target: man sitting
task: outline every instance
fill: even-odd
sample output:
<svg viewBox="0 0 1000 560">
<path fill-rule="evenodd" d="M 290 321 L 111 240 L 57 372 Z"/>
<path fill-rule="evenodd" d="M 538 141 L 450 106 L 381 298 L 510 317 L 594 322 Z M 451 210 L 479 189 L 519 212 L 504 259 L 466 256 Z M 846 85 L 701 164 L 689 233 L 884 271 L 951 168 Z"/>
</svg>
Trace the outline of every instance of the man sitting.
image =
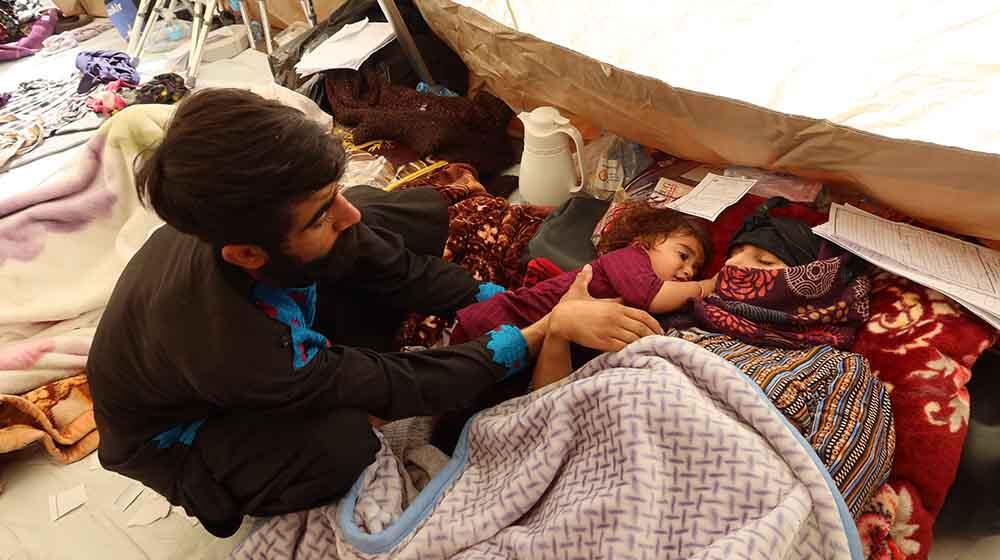
<svg viewBox="0 0 1000 560">
<path fill-rule="evenodd" d="M 444 412 L 464 405 L 486 388 L 528 364 L 550 327 L 575 340 L 588 340 L 627 322 L 634 340 L 660 329 L 645 313 L 637 326 L 620 303 L 570 300 L 541 321 L 521 330 L 506 325 L 466 344 L 414 353 L 391 353 L 392 340 L 405 313 L 413 311 L 447 316 L 476 300 L 481 286 L 464 270 L 439 259 L 447 236 L 447 205 L 435 191 L 421 188 L 395 195 L 358 187 L 345 195 L 337 185 L 346 160 L 339 141 L 295 109 L 237 90 L 211 90 L 193 95 L 179 105 L 160 145 L 143 158 L 137 179 L 138 195 L 166 221 L 130 261 L 114 290 L 98 328 L 89 356 L 88 373 L 101 440 L 98 456 L 105 467 L 146 484 L 199 519 L 214 536 L 229 536 L 239 528 L 244 514 L 273 515 L 329 503 L 344 494 L 372 460 L 380 444 L 369 423 L 369 415 L 389 420 Z"/>
</svg>

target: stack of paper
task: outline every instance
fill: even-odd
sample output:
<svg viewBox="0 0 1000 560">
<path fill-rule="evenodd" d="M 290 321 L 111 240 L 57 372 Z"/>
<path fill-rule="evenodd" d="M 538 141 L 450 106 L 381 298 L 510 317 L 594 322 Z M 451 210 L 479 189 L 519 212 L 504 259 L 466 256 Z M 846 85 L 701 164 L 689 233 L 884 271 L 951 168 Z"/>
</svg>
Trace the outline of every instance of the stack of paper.
<svg viewBox="0 0 1000 560">
<path fill-rule="evenodd" d="M 725 177 L 708 172 L 698 185 L 687 194 L 667 205 L 667 207 L 687 214 L 697 216 L 713 222 L 725 209 L 739 201 L 754 185 L 757 181 L 749 179 Z"/>
<path fill-rule="evenodd" d="M 994 327 L 1000 329 L 1000 252 L 924 229 L 885 219 L 848 205 L 833 204 L 830 210 L 829 221 L 813 229 L 815 233 L 837 244 L 880 267 L 947 295 Z"/>
<path fill-rule="evenodd" d="M 346 25 L 313 50 L 302 57 L 295 67 L 300 76 L 305 76 L 326 70 L 343 68 L 357 70 L 373 54 L 395 39 L 395 33 L 390 23 L 370 23 L 367 18 L 358 22 Z"/>
</svg>

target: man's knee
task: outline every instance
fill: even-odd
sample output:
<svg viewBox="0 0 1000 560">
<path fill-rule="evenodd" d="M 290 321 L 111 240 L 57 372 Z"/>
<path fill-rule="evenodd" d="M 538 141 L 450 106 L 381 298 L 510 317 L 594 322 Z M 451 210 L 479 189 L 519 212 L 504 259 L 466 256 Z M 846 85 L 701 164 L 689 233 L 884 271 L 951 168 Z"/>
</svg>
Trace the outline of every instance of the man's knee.
<svg viewBox="0 0 1000 560">
<path fill-rule="evenodd" d="M 306 509 L 333 502 L 349 490 L 356 479 L 374 459 L 379 445 L 364 411 L 339 409 L 309 416 L 239 415 L 209 420 L 198 434 L 179 480 L 176 494 L 189 513 L 198 517 L 210 531 L 212 526 L 237 529 L 242 515 L 273 515 Z"/>
</svg>

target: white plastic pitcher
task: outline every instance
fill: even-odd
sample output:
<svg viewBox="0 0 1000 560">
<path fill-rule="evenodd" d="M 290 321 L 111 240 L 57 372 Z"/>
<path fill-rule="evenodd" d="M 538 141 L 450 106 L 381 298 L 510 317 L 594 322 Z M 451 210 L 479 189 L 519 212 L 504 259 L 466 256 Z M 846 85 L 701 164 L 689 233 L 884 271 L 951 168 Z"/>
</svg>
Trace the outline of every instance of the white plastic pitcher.
<svg viewBox="0 0 1000 560">
<path fill-rule="evenodd" d="M 571 194 L 582 189 L 584 181 L 580 156 L 582 152 L 583 142 L 581 134 L 556 108 L 544 106 L 529 112 L 522 112 L 517 116 L 524 124 L 525 134 L 524 145 L 519 174 L 519 190 L 522 197 L 530 204 L 544 206 L 557 206 L 568 200 Z M 577 155 L 575 164 L 570 147 L 569 138 L 575 144 Z"/>
</svg>

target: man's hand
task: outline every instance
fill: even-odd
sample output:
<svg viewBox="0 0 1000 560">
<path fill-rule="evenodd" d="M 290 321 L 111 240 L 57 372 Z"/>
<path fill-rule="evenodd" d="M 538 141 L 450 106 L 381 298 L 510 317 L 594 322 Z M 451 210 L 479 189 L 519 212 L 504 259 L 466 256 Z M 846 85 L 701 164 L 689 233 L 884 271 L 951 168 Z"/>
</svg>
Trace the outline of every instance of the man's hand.
<svg viewBox="0 0 1000 560">
<path fill-rule="evenodd" d="M 663 333 L 659 323 L 644 311 L 624 306 L 619 299 L 599 300 L 590 296 L 587 287 L 592 277 L 592 269 L 588 264 L 578 274 L 570 288 L 550 314 L 549 323 L 549 335 L 602 351 L 617 351 L 632 342 L 646 336 Z"/>
</svg>

